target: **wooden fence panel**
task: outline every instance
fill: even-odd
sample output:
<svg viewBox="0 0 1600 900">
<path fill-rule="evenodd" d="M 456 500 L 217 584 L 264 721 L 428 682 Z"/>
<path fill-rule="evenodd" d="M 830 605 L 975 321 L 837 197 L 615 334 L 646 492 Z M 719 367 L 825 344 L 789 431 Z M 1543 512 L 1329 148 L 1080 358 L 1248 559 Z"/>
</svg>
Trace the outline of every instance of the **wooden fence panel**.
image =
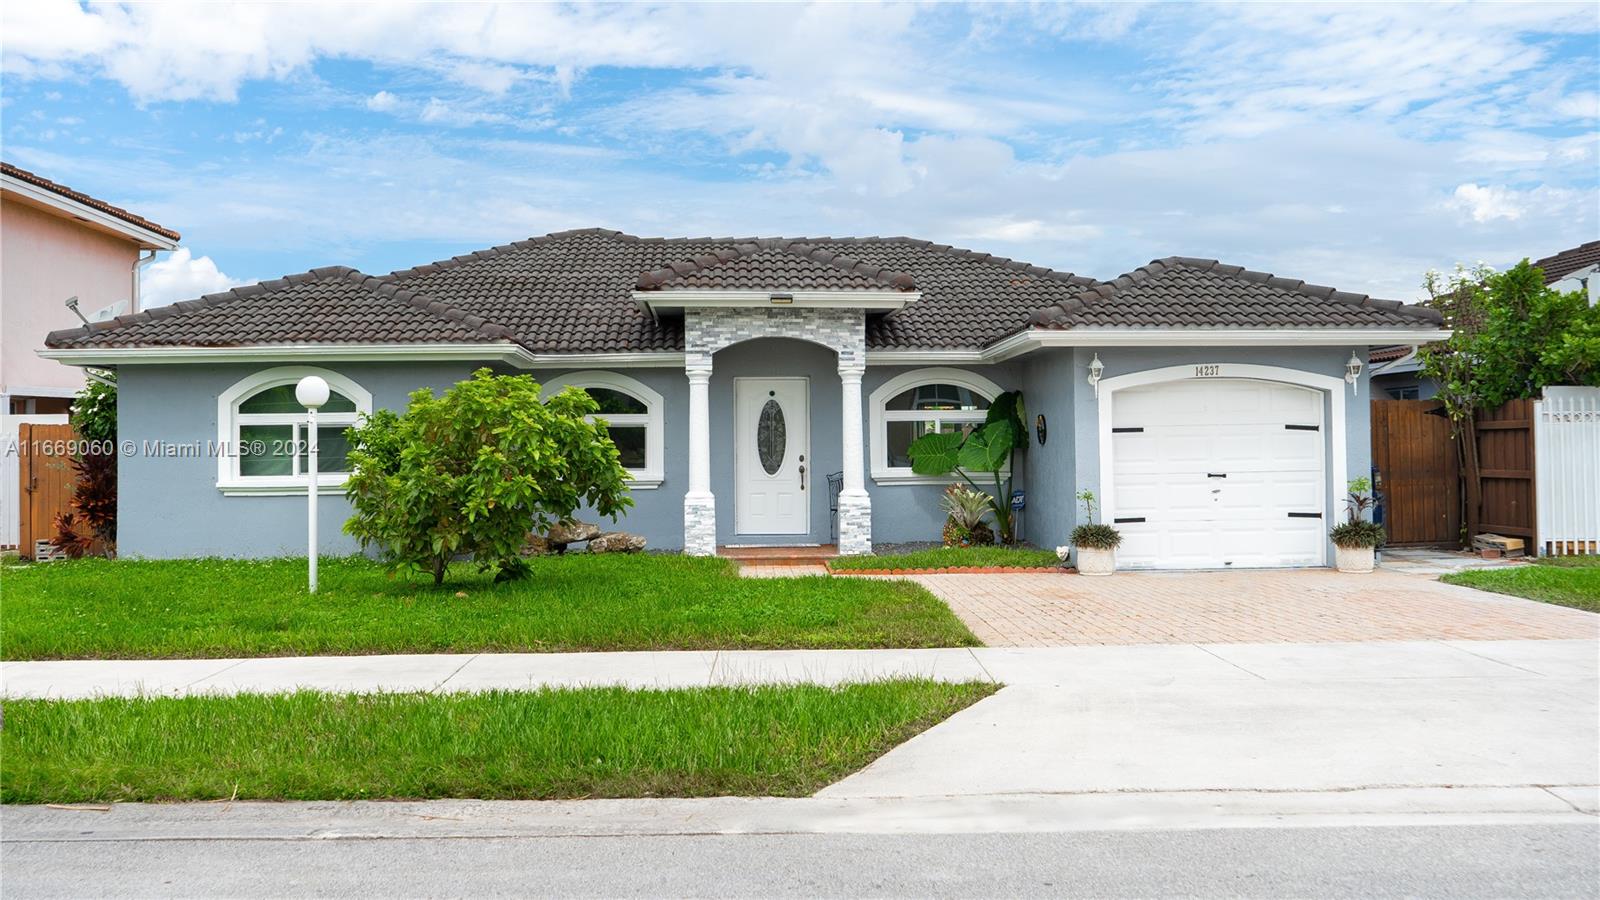
<svg viewBox="0 0 1600 900">
<path fill-rule="evenodd" d="M 1536 542 L 1535 460 L 1532 399 L 1507 401 L 1495 410 L 1479 410 L 1475 425 L 1481 497 L 1477 531 L 1524 538 L 1531 549 Z"/>
<path fill-rule="evenodd" d="M 35 559 L 39 541 L 52 542 L 56 531 L 54 523 L 58 514 L 69 511 L 75 477 L 69 451 L 77 437 L 71 425 L 21 424 L 19 428 L 19 474 L 20 538 L 18 545 L 19 556 L 26 559 Z"/>
<path fill-rule="evenodd" d="M 1415 546 L 1438 545 L 1458 546 L 1462 535 L 1459 455 L 1451 434 L 1452 426 L 1439 401 L 1397 400 L 1373 400 L 1372 405 L 1372 451 L 1383 497 L 1383 521 L 1390 545 Z"/>
</svg>

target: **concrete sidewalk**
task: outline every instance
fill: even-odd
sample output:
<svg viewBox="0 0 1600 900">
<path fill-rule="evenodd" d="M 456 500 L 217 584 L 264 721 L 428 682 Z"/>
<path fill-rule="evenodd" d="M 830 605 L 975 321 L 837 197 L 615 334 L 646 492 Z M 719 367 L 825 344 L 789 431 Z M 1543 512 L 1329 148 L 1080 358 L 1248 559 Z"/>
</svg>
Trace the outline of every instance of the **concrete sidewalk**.
<svg viewBox="0 0 1600 900">
<path fill-rule="evenodd" d="M 1584 640 L 1440 641 L 1294 644 L 1181 644 L 1031 648 L 954 648 L 911 650 L 849 650 L 687 651 L 525 654 L 462 654 L 185 660 L 0 661 L 0 696 L 66 698 L 118 695 L 223 694 L 311 689 L 344 692 L 399 691 L 454 691 L 612 685 L 651 688 L 764 683 L 837 683 L 907 677 L 1080 689 L 1196 687 L 1209 690 L 1258 682 L 1386 681 L 1431 678 L 1595 678 L 1597 642 Z"/>
</svg>

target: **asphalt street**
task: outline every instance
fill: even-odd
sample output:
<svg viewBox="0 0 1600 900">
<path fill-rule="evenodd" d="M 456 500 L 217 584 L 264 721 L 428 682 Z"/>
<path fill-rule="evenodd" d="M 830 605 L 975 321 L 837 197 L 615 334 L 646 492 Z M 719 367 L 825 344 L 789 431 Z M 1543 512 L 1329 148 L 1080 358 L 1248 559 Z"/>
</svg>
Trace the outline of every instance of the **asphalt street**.
<svg viewBox="0 0 1600 900">
<path fill-rule="evenodd" d="M 0 854 L 0 887 L 7 898 L 61 897 L 478 896 L 1062 896 L 1107 897 L 1196 896 L 1285 897 L 1592 897 L 1600 895 L 1600 830 L 1592 824 L 1236 829 L 945 835 L 800 834 L 414 839 L 8 841 Z"/>
</svg>

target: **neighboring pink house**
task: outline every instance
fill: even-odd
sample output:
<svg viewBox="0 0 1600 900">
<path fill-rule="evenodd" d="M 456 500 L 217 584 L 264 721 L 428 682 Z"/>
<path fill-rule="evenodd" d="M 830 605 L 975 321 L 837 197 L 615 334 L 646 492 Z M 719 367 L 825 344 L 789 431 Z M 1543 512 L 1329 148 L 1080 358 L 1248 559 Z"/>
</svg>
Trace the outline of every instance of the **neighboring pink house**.
<svg viewBox="0 0 1600 900">
<path fill-rule="evenodd" d="M 139 268 L 159 251 L 176 249 L 181 235 L 133 213 L 6 163 L 0 163 L 0 416 L 64 415 L 71 398 L 84 385 L 80 368 L 37 357 L 48 332 L 77 325 L 80 320 L 64 303 L 75 295 L 81 313 L 91 321 L 139 311 Z"/>
</svg>

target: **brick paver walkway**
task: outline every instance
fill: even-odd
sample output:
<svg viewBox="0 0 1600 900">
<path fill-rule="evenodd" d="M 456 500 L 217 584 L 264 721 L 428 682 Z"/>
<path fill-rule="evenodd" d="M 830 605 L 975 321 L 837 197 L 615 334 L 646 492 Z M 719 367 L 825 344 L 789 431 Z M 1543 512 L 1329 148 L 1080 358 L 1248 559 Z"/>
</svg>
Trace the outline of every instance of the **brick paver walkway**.
<svg viewBox="0 0 1600 900">
<path fill-rule="evenodd" d="M 1354 576 L 1321 569 L 1201 573 L 1119 573 L 1103 578 L 1050 574 L 912 576 L 948 603 L 982 641 L 991 646 L 1029 647 L 1090 644 L 1335 642 L 1449 639 L 1468 640 L 1600 638 L 1600 615 L 1448 585 L 1427 578 L 1381 571 Z"/>
</svg>

